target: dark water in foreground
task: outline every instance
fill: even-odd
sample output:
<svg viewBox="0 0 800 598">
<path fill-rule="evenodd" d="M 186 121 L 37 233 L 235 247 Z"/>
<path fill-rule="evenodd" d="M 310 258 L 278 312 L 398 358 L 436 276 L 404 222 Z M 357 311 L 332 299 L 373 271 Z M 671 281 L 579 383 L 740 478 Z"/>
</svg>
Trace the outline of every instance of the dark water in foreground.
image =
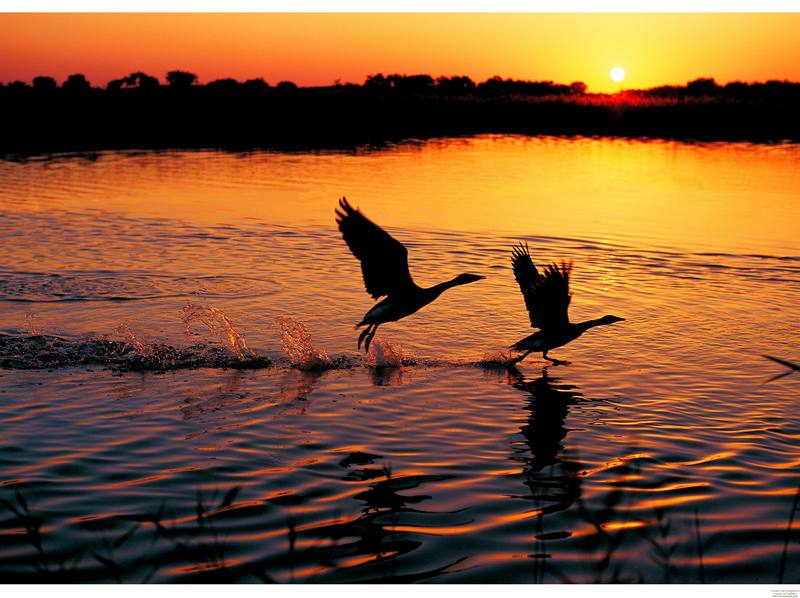
<svg viewBox="0 0 800 598">
<path fill-rule="evenodd" d="M 94 161 L 75 159 L 0 165 L 0 237 L 6 250 L 0 259 L 0 507 L 0 578 L 4 581 L 291 581 L 588 582 L 598 581 L 799 583 L 800 548 L 793 518 L 800 462 L 799 376 L 765 382 L 783 369 L 761 357 L 762 352 L 797 361 L 800 278 L 796 149 L 784 147 L 483 138 L 352 154 L 107 154 Z M 332 224 L 335 198 L 344 193 L 408 245 L 415 279 L 426 285 L 468 270 L 488 279 L 453 290 L 408 320 L 378 330 L 381 354 L 358 356 L 353 325 L 370 305 L 357 267 Z M 572 318 L 578 320 L 613 312 L 627 321 L 592 332 L 554 354 L 572 365 L 547 368 L 533 355 L 514 372 L 479 365 L 530 331 L 509 265 L 509 246 L 518 238 L 528 239 L 535 260 L 574 259 Z"/>
</svg>

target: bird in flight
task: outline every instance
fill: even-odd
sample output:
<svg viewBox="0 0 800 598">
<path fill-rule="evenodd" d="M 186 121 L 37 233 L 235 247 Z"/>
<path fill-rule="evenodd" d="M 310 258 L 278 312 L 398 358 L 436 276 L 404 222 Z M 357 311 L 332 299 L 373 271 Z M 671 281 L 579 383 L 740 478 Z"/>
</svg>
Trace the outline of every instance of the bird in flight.
<svg viewBox="0 0 800 598">
<path fill-rule="evenodd" d="M 548 351 L 564 345 L 576 339 L 589 329 L 598 326 L 612 324 L 625 319 L 610 314 L 598 319 L 575 323 L 569 322 L 568 309 L 571 298 L 569 287 L 569 279 L 572 267 L 571 263 L 552 264 L 545 267 L 541 273 L 536 268 L 530 256 L 528 247 L 526 243 L 514 247 L 512 253 L 512 263 L 514 275 L 522 293 L 532 326 L 540 330 L 512 345 L 513 350 L 524 351 L 524 354 L 511 360 L 508 365 L 515 365 L 534 351 L 543 353 L 543 358 L 556 365 L 568 363 L 548 357 Z"/>
<path fill-rule="evenodd" d="M 467 273 L 428 288 L 420 287 L 414 282 L 409 271 L 407 249 L 402 244 L 356 209 L 344 197 L 339 200 L 339 207 L 336 211 L 338 227 L 351 251 L 360 262 L 366 290 L 374 299 L 386 297 L 370 309 L 355 327 L 367 326 L 358 337 L 358 349 L 364 341 L 367 352 L 379 325 L 401 319 L 416 312 L 433 301 L 447 289 L 479 280 L 486 277 Z"/>
</svg>

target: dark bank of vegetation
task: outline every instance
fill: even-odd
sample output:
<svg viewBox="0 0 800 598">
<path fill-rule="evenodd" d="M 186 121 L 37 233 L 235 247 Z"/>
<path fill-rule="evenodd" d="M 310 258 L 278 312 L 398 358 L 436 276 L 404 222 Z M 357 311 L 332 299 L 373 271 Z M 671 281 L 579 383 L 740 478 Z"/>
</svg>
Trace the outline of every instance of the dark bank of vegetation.
<svg viewBox="0 0 800 598">
<path fill-rule="evenodd" d="M 373 75 L 362 84 L 339 84 L 328 87 L 302 88 L 286 80 L 273 86 L 259 78 L 242 82 L 223 78 L 200 86 L 194 74 L 172 70 L 163 82 L 142 72 L 109 82 L 105 88 L 93 87 L 82 74 L 71 75 L 59 85 L 52 77 L 36 76 L 30 85 L 19 81 L 0 85 L 0 154 L 11 155 L 66 151 L 215 147 L 238 149 L 269 147 L 290 148 L 343 147 L 416 138 L 493 133 L 649 137 L 707 140 L 800 141 L 800 121 L 797 108 L 800 97 L 800 83 L 776 81 L 719 85 L 712 79 L 698 79 L 683 86 L 668 86 L 610 94 L 590 94 L 583 83 L 562 84 L 492 78 L 478 84 L 467 77 L 442 77 L 435 79 L 428 75 Z"/>
</svg>

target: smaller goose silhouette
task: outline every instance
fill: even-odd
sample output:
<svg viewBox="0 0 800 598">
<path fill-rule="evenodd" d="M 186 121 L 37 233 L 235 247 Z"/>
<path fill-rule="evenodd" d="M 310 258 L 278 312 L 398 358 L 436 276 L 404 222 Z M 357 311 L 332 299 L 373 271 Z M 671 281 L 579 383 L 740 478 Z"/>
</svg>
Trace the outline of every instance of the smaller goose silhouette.
<svg viewBox="0 0 800 598">
<path fill-rule="evenodd" d="M 611 314 L 601 318 L 573 324 L 568 319 L 568 309 L 571 299 L 569 288 L 569 279 L 572 267 L 571 263 L 552 264 L 545 267 L 540 275 L 530 256 L 528 247 L 526 243 L 512 248 L 512 264 L 515 277 L 520 287 L 530 319 L 531 326 L 540 330 L 512 345 L 512 350 L 525 351 L 523 355 L 511 360 L 508 365 L 514 365 L 535 351 L 542 351 L 543 358 L 556 365 L 569 363 L 548 357 L 548 351 L 566 344 L 576 339 L 590 328 L 622 321 L 625 319 Z"/>
<path fill-rule="evenodd" d="M 370 309 L 355 328 L 366 326 L 359 336 L 358 349 L 364 341 L 367 352 L 379 325 L 387 322 L 396 321 L 414 313 L 433 301 L 449 288 L 470 283 L 486 277 L 465 273 L 429 288 L 423 288 L 414 283 L 409 271 L 407 249 L 397 240 L 350 205 L 345 197 L 341 197 L 336 213 L 338 226 L 353 255 L 360 260 L 366 291 L 374 298 L 387 297 Z"/>
</svg>

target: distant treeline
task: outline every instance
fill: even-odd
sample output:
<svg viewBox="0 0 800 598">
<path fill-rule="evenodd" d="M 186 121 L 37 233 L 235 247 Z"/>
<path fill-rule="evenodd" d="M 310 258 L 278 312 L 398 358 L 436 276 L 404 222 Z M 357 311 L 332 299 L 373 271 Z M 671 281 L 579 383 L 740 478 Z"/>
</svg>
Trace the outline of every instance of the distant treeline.
<svg viewBox="0 0 800 598">
<path fill-rule="evenodd" d="M 171 70 L 164 81 L 140 71 L 110 82 L 103 88 L 93 87 L 83 74 L 73 74 L 60 84 L 50 76 L 35 77 L 31 84 L 18 81 L 0 85 L 0 152 L 7 155 L 80 150 L 216 147 L 239 149 L 266 147 L 339 147 L 436 136 L 487 133 L 636 136 L 709 140 L 800 141 L 800 83 L 781 81 L 718 84 L 711 78 L 700 78 L 682 86 L 667 86 L 609 94 L 591 94 L 584 83 L 559 84 L 549 81 L 524 81 L 493 77 L 478 84 L 465 76 L 433 78 L 429 75 L 371 75 L 362 84 L 340 83 L 327 87 L 299 87 L 288 80 L 272 85 L 259 78 L 241 82 L 227 78 L 200 85 L 195 74 Z"/>
</svg>

